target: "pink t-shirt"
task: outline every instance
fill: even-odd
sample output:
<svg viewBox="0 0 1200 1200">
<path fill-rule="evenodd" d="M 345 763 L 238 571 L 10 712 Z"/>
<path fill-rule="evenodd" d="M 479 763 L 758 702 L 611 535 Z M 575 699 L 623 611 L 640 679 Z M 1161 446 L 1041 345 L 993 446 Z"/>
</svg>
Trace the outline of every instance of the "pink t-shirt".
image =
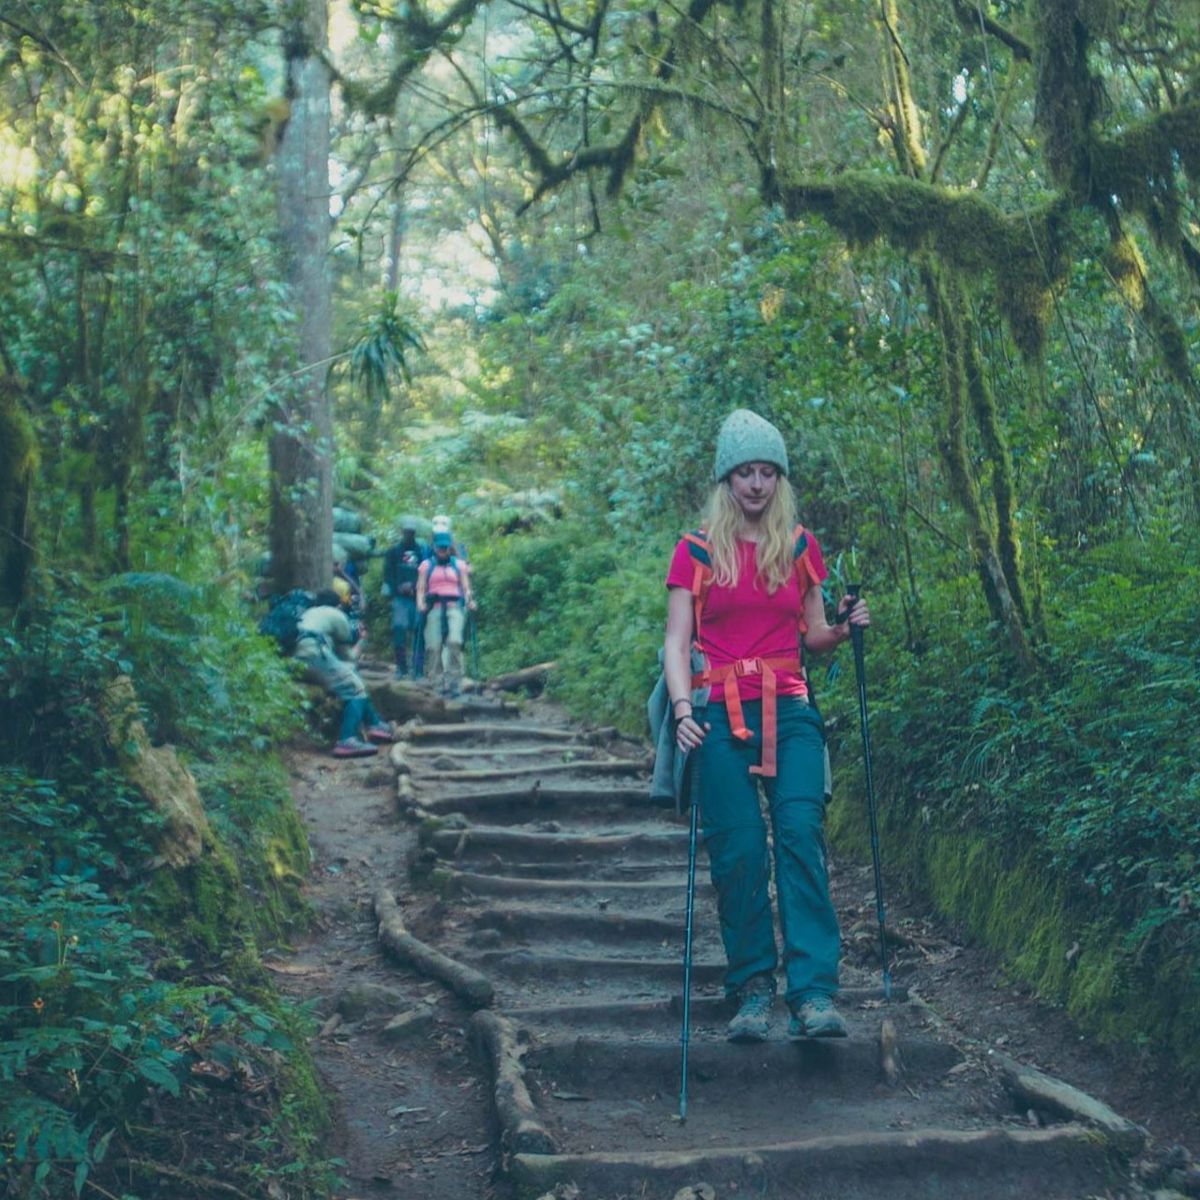
<svg viewBox="0 0 1200 1200">
<path fill-rule="evenodd" d="M 756 543 L 738 540 L 738 581 L 732 588 L 711 584 L 701 617 L 700 643 L 713 669 L 743 658 L 798 657 L 798 625 L 803 602 L 795 571 L 772 595 L 756 579 Z M 691 589 L 695 565 L 687 539 L 681 539 L 675 548 L 665 586 Z M 808 691 L 802 677 L 794 672 L 777 671 L 777 694 L 805 696 Z M 807 566 L 818 584 L 828 575 L 817 539 L 808 532 Z M 741 700 L 756 700 L 762 697 L 762 675 L 744 675 L 737 680 Z M 710 698 L 720 701 L 723 685 L 714 685 Z"/>
<path fill-rule="evenodd" d="M 458 574 L 451 566 L 438 564 L 436 560 L 430 559 L 423 561 L 419 568 L 419 577 L 426 580 L 426 595 L 457 598 L 465 594 L 469 572 L 469 566 L 464 560 L 455 558 Z"/>
</svg>

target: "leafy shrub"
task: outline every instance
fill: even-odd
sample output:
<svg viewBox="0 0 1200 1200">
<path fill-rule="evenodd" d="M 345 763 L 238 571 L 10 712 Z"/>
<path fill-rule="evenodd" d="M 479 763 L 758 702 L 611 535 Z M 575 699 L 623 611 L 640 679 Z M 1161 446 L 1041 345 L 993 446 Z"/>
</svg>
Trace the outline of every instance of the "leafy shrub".
<svg viewBox="0 0 1200 1200">
<path fill-rule="evenodd" d="M 950 860 L 984 848 L 996 871 L 1013 870 L 1022 880 L 1022 920 L 1056 920 L 1054 952 L 1025 953 L 1033 930 L 1006 926 L 1017 912 L 997 895 L 992 908 L 963 893 L 960 898 L 996 945 L 1013 955 L 1014 968 L 1100 1033 L 1129 1036 L 1121 1013 L 1142 1005 L 1141 1036 L 1177 1050 L 1188 1069 L 1200 1072 L 1186 1013 L 1200 1008 L 1200 928 L 1197 848 L 1200 844 L 1200 775 L 1182 729 L 1200 702 L 1200 617 L 1190 602 L 1200 579 L 1196 556 L 1181 550 L 1178 533 L 1140 541 L 1131 538 L 1073 554 L 1048 614 L 1051 642 L 1042 647 L 1041 677 L 1029 682 L 1016 677 L 998 638 L 969 607 L 963 611 L 959 584 L 952 581 L 926 591 L 927 615 L 939 634 L 926 653 L 916 657 L 893 645 L 873 647 L 872 727 L 876 774 L 893 866 L 904 865 L 926 888 L 953 869 Z M 846 787 L 833 814 L 836 831 L 862 838 L 857 797 Z M 886 600 L 877 606 L 877 640 L 892 622 Z M 1084 947 L 1072 974 L 1063 956 L 1074 940 Z M 856 739 L 846 739 L 846 752 L 857 755 Z"/>
<path fill-rule="evenodd" d="M 90 1174 L 101 1164 L 128 1117 L 154 1089 L 178 1098 L 191 1065 L 202 1060 L 234 1063 L 265 1051 L 288 1051 L 292 1045 L 269 1014 L 222 988 L 187 986 L 155 978 L 153 936 L 135 925 L 130 906 L 114 901 L 97 881 L 110 861 L 96 832 L 80 821 L 81 807 L 64 800 L 53 784 L 9 767 L 0 769 L 0 840 L 22 853 L 0 855 L 0 1075 L 5 1097 L 0 1124 L 0 1180 L 26 1181 L 29 1196 L 79 1194 Z"/>
<path fill-rule="evenodd" d="M 162 573 L 129 573 L 107 580 L 103 595 L 118 606 L 110 628 L 147 710 L 153 740 L 178 742 L 204 754 L 238 744 L 261 750 L 276 736 L 297 728 L 297 715 L 302 709 L 288 664 L 267 641 L 256 635 L 250 615 L 223 588 L 202 588 Z"/>
<path fill-rule="evenodd" d="M 194 1085 L 193 1067 L 303 1077 L 304 1062 L 287 1032 L 296 1022 L 254 975 L 254 931 L 285 929 L 302 911 L 296 886 L 308 849 L 277 761 L 255 749 L 281 715 L 292 684 L 271 650 L 243 628 L 232 610 L 207 614 L 200 593 L 164 576 L 115 586 L 102 612 L 89 611 L 83 587 L 0 636 L 0 862 L 0 1185 L 28 1197 L 59 1197 L 113 1184 L 113 1160 L 124 1155 L 148 1163 L 166 1148 L 144 1133 L 132 1148 L 126 1131 L 143 1104 L 216 1104 L 209 1092 Z M 122 776 L 100 712 L 107 689 L 126 672 L 153 697 L 150 728 L 179 738 L 193 755 L 214 832 L 199 863 L 185 871 L 149 870 L 159 818 Z M 220 987 L 208 981 L 206 962 L 189 963 L 185 952 L 227 951 L 232 943 L 240 955 L 223 955 Z M 188 927 L 223 913 L 217 944 L 187 937 Z M 310 1086 L 304 1116 L 311 1126 L 321 1102 Z M 130 585 L 134 596 L 114 617 L 110 601 Z M 178 900 L 178 910 L 161 906 L 164 888 Z M 222 835 L 241 853 L 241 868 L 222 842 Z"/>
</svg>

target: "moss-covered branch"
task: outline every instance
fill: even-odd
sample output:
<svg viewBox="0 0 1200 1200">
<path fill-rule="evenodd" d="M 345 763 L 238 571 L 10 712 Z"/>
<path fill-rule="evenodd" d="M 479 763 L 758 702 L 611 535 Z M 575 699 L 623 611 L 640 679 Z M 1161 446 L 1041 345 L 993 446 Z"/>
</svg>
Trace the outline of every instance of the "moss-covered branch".
<svg viewBox="0 0 1200 1200">
<path fill-rule="evenodd" d="M 1112 15 L 1104 6 L 1080 0 L 1050 0 L 1039 7 L 1038 122 L 1044 132 L 1047 161 L 1053 176 L 1077 204 L 1091 207 L 1107 217 L 1114 203 L 1144 219 L 1157 241 L 1200 280 L 1200 252 L 1187 238 L 1182 220 L 1183 202 L 1178 176 L 1182 171 L 1193 183 L 1200 182 L 1200 96 L 1193 95 L 1175 106 L 1131 123 L 1118 133 L 1106 135 L 1100 121 L 1105 110 L 1104 81 L 1089 66 L 1089 50 L 1099 38 L 1110 36 Z"/>
<path fill-rule="evenodd" d="M 908 175 L 919 178 L 925 174 L 927 157 L 924 145 L 920 112 L 912 91 L 909 62 L 898 34 L 899 15 L 896 0 L 880 0 L 881 19 L 886 35 L 886 58 L 893 125 L 893 141 L 896 158 L 901 170 Z"/>
<path fill-rule="evenodd" d="M 1043 201 L 1026 212 L 1010 215 L 974 191 L 956 190 L 905 177 L 855 170 L 828 180 L 794 180 L 781 186 L 780 201 L 789 218 L 818 214 L 855 245 L 867 245 L 881 240 L 906 253 L 929 252 L 970 279 L 991 276 L 996 304 L 1007 319 L 1014 340 L 1025 354 L 1036 357 L 1042 349 L 1053 290 L 1065 280 L 1069 235 L 1069 203 L 1058 197 Z"/>
<path fill-rule="evenodd" d="M 1110 139 L 1095 138 L 1090 147 L 1087 202 L 1102 212 L 1111 206 L 1114 196 L 1122 207 L 1143 217 L 1157 241 L 1200 280 L 1200 252 L 1188 241 L 1183 224 L 1183 202 L 1177 179 L 1180 169 L 1196 184 L 1200 184 L 1200 98 L 1135 124 Z"/>
<path fill-rule="evenodd" d="M 995 508 L 995 546 L 1010 600 L 1001 604 L 1011 603 L 1023 631 L 1030 626 L 1030 610 L 1025 595 L 1021 547 L 1017 524 L 1018 501 L 1011 452 L 992 388 L 988 382 L 978 344 L 974 322 L 960 309 L 959 318 L 962 329 L 962 349 L 966 390 L 989 468 L 992 495 Z"/>
<path fill-rule="evenodd" d="M 455 0 L 447 10 L 436 19 L 429 17 L 418 3 L 410 3 L 403 6 L 404 17 L 388 21 L 399 33 L 403 50 L 383 82 L 374 86 L 362 84 L 341 75 L 337 77 L 347 104 L 369 116 L 383 116 L 391 112 L 405 83 L 425 63 L 431 52 L 448 40 L 457 40 L 469 19 L 480 6 L 481 0 Z"/>
<path fill-rule="evenodd" d="M 982 6 L 975 3 L 968 3 L 963 0 L 955 0 L 954 7 L 955 15 L 962 27 L 972 33 L 982 32 L 1000 42 L 1010 50 L 1014 58 L 1021 61 L 1031 61 L 1033 54 L 1032 47 L 1023 39 L 1003 25 L 986 15 Z"/>
</svg>

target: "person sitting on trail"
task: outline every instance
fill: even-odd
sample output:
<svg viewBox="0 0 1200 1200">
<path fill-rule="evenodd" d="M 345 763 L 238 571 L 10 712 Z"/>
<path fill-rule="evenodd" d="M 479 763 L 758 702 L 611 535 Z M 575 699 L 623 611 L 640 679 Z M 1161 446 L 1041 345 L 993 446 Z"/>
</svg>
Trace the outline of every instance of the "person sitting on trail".
<svg viewBox="0 0 1200 1200">
<path fill-rule="evenodd" d="M 384 565 L 383 594 L 391 598 L 392 614 L 391 618 L 396 678 L 404 678 L 409 672 L 409 646 L 413 650 L 412 672 L 414 677 L 419 676 L 424 664 L 418 660 L 419 642 L 416 636 L 418 617 L 416 603 L 417 582 L 420 564 L 431 554 L 426 544 L 416 537 L 416 518 L 404 517 L 401 523 L 399 540 L 386 551 Z"/>
<path fill-rule="evenodd" d="M 300 615 L 293 657 L 305 665 L 307 676 L 344 702 L 338 738 L 332 750 L 333 756 L 341 758 L 368 756 L 377 753 L 377 744 L 396 740 L 392 728 L 376 711 L 368 698 L 365 686 L 353 662 L 358 636 L 356 625 L 349 617 L 337 591 L 331 589 L 317 593 L 314 604 Z"/>
<path fill-rule="evenodd" d="M 457 696 L 462 674 L 462 653 L 466 610 L 475 611 L 476 605 L 472 594 L 469 564 L 455 556 L 453 534 L 448 530 L 441 530 L 433 534 L 433 557 L 422 563 L 419 568 L 416 602 L 418 613 L 423 614 L 426 670 L 428 678 L 440 690 Z"/>
<path fill-rule="evenodd" d="M 824 725 L 810 702 L 797 639 L 810 651 L 827 652 L 851 636 L 849 625 L 869 625 L 867 603 L 846 596 L 839 607 L 841 623 L 827 624 L 821 583 L 828 576 L 817 539 L 797 524 L 787 451 L 779 430 L 754 412 L 737 409 L 722 425 L 716 446 L 715 477 L 705 528 L 678 541 L 667 576 L 668 608 L 663 662 L 680 751 L 694 756 L 689 766 L 718 902 L 727 967 L 724 990 L 739 1003 L 726 1035 L 733 1042 L 766 1040 L 776 987 L 777 952 L 770 898 L 767 829 L 759 806 L 758 779 L 762 780 L 772 820 L 777 904 L 783 939 L 789 1037 L 844 1037 L 848 1029 L 833 1000 L 838 988 L 840 933 L 829 893 L 823 827 L 826 791 Z M 693 675 L 692 646 L 703 654 L 704 670 Z"/>
</svg>

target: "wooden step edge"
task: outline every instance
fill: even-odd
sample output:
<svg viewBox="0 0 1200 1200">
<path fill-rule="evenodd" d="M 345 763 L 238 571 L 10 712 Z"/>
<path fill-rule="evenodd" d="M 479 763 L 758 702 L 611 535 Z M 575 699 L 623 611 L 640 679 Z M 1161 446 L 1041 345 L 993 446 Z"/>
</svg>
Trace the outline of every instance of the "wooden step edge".
<svg viewBox="0 0 1200 1200">
<path fill-rule="evenodd" d="M 426 741 L 442 738 L 469 740 L 498 736 L 505 738 L 525 738 L 550 741 L 587 740 L 589 734 L 573 729 L 562 729 L 545 726 L 504 722 L 422 723 L 418 721 L 410 721 L 402 727 L 402 737 L 414 741 Z"/>
<path fill-rule="evenodd" d="M 689 1077 L 705 1084 L 717 1080 L 715 1093 L 704 1104 L 720 1109 L 722 1081 L 751 1078 L 762 1085 L 785 1089 L 804 1081 L 804 1087 L 827 1095 L 826 1084 L 857 1096 L 887 1082 L 877 1030 L 853 1026 L 850 1038 L 789 1040 L 784 1034 L 786 1020 L 777 1020 L 770 1039 L 752 1044 L 733 1044 L 723 1037 L 690 1039 Z M 525 1068 L 541 1077 L 599 1089 L 637 1079 L 659 1081 L 677 1075 L 682 1050 L 678 1031 L 662 1032 L 656 1037 L 634 1038 L 596 1033 L 589 1036 L 560 1029 L 555 1034 L 539 1033 Z M 914 1036 L 902 1038 L 899 1048 L 904 1065 L 902 1076 L 906 1083 L 928 1086 L 945 1080 L 949 1072 L 964 1061 L 960 1052 L 949 1043 Z"/>
<path fill-rule="evenodd" d="M 469 783 L 505 780 L 540 780 L 544 778 L 568 775 L 573 773 L 602 777 L 607 776 L 646 775 L 650 768 L 646 760 L 612 760 L 583 760 L 514 766 L 439 770 L 428 768 L 418 762 L 410 764 L 418 769 L 417 781 L 427 786 L 448 783 Z"/>
<path fill-rule="evenodd" d="M 923 1197 L 1012 1195 L 1013 1175 L 1029 1174 L 1026 1195 L 1061 1196 L 1084 1194 L 1072 1185 L 1102 1186 L 1110 1174 L 1109 1146 L 1095 1131 L 1075 1123 L 1047 1129 L 950 1130 L 935 1128 L 830 1135 L 790 1142 L 703 1150 L 651 1151 L 598 1151 L 574 1154 L 514 1154 L 509 1166 L 520 1200 L 544 1195 L 560 1183 L 572 1183 L 585 1195 L 671 1197 L 677 1189 L 703 1180 L 725 1194 L 778 1194 L 774 1187 L 803 1185 L 803 1196 L 835 1196 L 847 1200 L 887 1195 L 890 1199 Z M 961 1186 L 949 1190 L 955 1177 Z"/>
</svg>

